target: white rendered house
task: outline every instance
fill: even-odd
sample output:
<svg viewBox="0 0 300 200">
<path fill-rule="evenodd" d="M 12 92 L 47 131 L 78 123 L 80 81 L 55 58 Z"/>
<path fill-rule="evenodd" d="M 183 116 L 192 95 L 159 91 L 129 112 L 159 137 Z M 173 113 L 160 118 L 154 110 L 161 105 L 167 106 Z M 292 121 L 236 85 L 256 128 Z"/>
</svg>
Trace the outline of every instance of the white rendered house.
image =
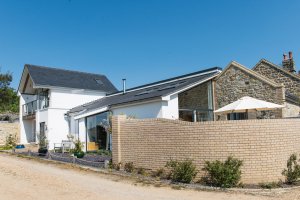
<svg viewBox="0 0 300 200">
<path fill-rule="evenodd" d="M 103 75 L 79 72 L 54 68 L 44 67 L 26 64 L 24 68 L 18 89 L 18 94 L 20 97 L 20 142 L 23 144 L 34 143 L 38 142 L 39 135 L 45 135 L 49 143 L 49 149 L 53 149 L 55 143 L 60 143 L 62 140 L 67 139 L 67 135 L 72 132 L 69 119 L 65 115 L 70 109 L 79 105 L 98 99 L 105 97 L 106 95 L 117 91 L 111 82 Z"/>
<path fill-rule="evenodd" d="M 71 133 L 85 143 L 85 151 L 92 151 L 102 149 L 110 149 L 111 143 L 110 135 L 102 126 L 109 120 L 109 116 L 124 114 L 132 117 L 141 119 L 146 118 L 155 118 L 178 119 L 189 121 L 208 121 L 213 120 L 213 91 L 212 80 L 222 72 L 220 68 L 216 67 L 197 72 L 137 87 L 126 90 L 125 88 L 121 91 L 108 95 L 106 97 L 72 108 L 67 114 L 71 122 L 70 125 Z"/>
</svg>

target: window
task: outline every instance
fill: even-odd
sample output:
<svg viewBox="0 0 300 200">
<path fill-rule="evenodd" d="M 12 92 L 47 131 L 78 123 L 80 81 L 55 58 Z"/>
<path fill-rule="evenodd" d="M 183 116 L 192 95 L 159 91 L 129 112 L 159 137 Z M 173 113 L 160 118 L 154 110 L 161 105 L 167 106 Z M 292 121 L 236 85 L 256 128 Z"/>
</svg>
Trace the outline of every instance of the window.
<svg viewBox="0 0 300 200">
<path fill-rule="evenodd" d="M 230 113 L 228 114 L 227 115 L 227 119 L 230 120 L 246 120 L 247 118 L 247 113 Z"/>
<path fill-rule="evenodd" d="M 104 113 L 103 113 L 87 117 L 87 151 L 94 151 L 100 149 L 108 149 L 109 147 L 109 133 L 106 132 L 105 127 L 107 125 L 108 121 L 108 113 L 106 112 Z"/>
<path fill-rule="evenodd" d="M 103 85 L 103 83 L 100 79 L 96 79 L 94 80 L 98 83 L 96 84 Z"/>
</svg>

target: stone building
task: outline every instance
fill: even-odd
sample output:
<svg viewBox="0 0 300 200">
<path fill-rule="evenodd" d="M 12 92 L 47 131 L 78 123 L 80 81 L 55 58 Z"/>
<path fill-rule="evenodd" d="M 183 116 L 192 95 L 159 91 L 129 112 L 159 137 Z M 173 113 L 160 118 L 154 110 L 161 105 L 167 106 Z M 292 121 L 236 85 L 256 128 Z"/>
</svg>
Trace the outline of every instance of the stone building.
<svg viewBox="0 0 300 200">
<path fill-rule="evenodd" d="M 218 109 L 235 101 L 244 96 L 247 96 L 286 106 L 282 110 L 259 112 L 251 112 L 248 117 L 251 118 L 280 118 L 295 117 L 299 116 L 300 109 L 299 105 L 300 101 L 299 99 L 300 89 L 300 75 L 295 73 L 296 71 L 295 62 L 294 62 L 291 51 L 289 54 L 289 58 L 285 55 L 282 63 L 282 67 L 274 64 L 264 59 L 259 61 L 252 70 L 234 61 L 229 64 L 224 70 L 214 81 L 214 108 Z M 225 115 L 219 115 L 214 118 L 218 120 L 230 119 L 231 115 L 223 116 Z M 243 118 L 243 113 L 238 115 L 237 119 Z"/>
</svg>

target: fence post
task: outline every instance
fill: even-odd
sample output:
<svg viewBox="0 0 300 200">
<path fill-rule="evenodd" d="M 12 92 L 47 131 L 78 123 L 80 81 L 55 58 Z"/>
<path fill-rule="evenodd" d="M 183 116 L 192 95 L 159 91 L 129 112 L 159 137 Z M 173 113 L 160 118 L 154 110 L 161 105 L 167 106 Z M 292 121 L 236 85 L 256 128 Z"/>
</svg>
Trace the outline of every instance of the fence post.
<svg viewBox="0 0 300 200">
<path fill-rule="evenodd" d="M 126 120 L 126 115 L 119 115 L 117 116 L 113 116 L 112 119 L 112 155 L 113 163 L 115 163 L 117 164 L 121 162 L 121 122 Z"/>
<path fill-rule="evenodd" d="M 105 160 L 104 163 L 104 168 L 107 169 L 109 165 L 110 160 L 109 162 L 109 160 Z"/>
<path fill-rule="evenodd" d="M 197 110 L 193 110 L 193 121 L 196 122 L 197 122 Z"/>
</svg>

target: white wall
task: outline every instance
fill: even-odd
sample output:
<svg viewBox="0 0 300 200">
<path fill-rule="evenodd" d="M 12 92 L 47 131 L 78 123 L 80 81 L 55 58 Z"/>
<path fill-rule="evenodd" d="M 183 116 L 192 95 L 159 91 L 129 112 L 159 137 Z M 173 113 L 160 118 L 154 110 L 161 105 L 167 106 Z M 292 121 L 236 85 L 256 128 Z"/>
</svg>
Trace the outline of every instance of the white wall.
<svg viewBox="0 0 300 200">
<path fill-rule="evenodd" d="M 36 121 L 35 125 L 36 133 L 39 133 L 40 125 L 41 122 L 45 122 L 47 128 L 46 132 L 47 140 L 49 140 L 49 148 L 53 149 L 55 143 L 61 143 L 61 141 L 67 139 L 67 135 L 69 134 L 69 130 L 68 121 L 65 117 L 65 115 L 71 108 L 96 100 L 105 96 L 105 92 L 88 91 L 84 90 L 62 89 L 49 89 L 50 104 L 48 108 L 36 111 Z M 31 141 L 34 136 L 34 120 L 23 120 L 22 111 L 22 106 L 26 103 L 31 101 L 36 100 L 36 95 L 29 95 L 21 94 L 20 97 L 20 129 L 21 143 L 26 144 Z"/>
<path fill-rule="evenodd" d="M 161 118 L 174 119 L 178 119 L 179 115 L 178 110 L 178 96 L 177 94 L 170 97 L 170 100 L 166 101 L 159 100 L 154 102 L 147 102 L 136 104 L 129 105 L 122 107 L 112 107 L 111 110 L 113 114 L 113 115 L 117 115 L 124 114 L 128 116 L 132 116 L 139 119 L 152 118 Z M 79 120 L 79 137 L 82 142 L 86 142 L 86 132 L 85 117 L 84 117 L 80 119 Z"/>
<path fill-rule="evenodd" d="M 53 149 L 54 147 L 54 143 L 61 143 L 62 140 L 66 140 L 68 139 L 67 136 L 69 133 L 68 120 L 64 115 L 67 111 L 68 110 L 58 109 L 54 109 L 48 108 L 48 123 L 46 123 L 47 127 L 46 133 L 47 137 L 47 139 L 49 142 L 49 149 Z"/>
<path fill-rule="evenodd" d="M 23 121 L 23 105 L 36 99 L 36 95 L 28 95 L 24 94 L 20 96 L 19 110 L 20 132 L 20 141 L 22 144 L 26 144 L 33 140 L 34 138 L 34 132 L 33 134 L 34 126 L 34 121 L 32 120 L 27 120 Z"/>
<path fill-rule="evenodd" d="M 55 89 L 51 89 L 49 93 L 50 101 L 50 106 L 46 109 L 48 112 L 48 123 L 47 138 L 49 141 L 49 149 L 53 149 L 55 143 L 59 143 L 63 140 L 66 140 L 70 130 L 69 127 L 69 122 L 65 115 L 71 108 L 96 100 L 105 96 L 105 92 L 98 92 L 94 91 L 94 92 L 82 90 L 71 90 Z M 71 133 L 74 134 L 75 126 L 74 119 L 70 119 L 74 121 L 72 121 L 73 127 L 71 125 Z M 84 139 L 85 137 L 85 130 L 84 132 Z"/>
<path fill-rule="evenodd" d="M 116 115 L 125 114 L 128 116 L 133 116 L 139 119 L 148 118 L 159 118 L 174 119 L 178 119 L 179 117 L 178 104 L 178 96 L 177 94 L 170 96 L 170 100 L 166 101 L 150 102 L 146 103 L 135 104 L 124 107 L 112 108 L 113 115 Z"/>
<path fill-rule="evenodd" d="M 162 118 L 171 119 L 177 119 L 179 118 L 179 114 L 178 95 L 176 94 L 171 96 L 169 101 L 163 101 L 162 106 Z"/>
<path fill-rule="evenodd" d="M 93 91 L 95 92 L 80 90 L 75 90 L 51 89 L 49 93 L 50 99 L 50 108 L 57 108 L 70 109 L 79 105 L 99 99 L 105 96 L 105 92 L 99 92 Z"/>
<path fill-rule="evenodd" d="M 78 120 L 80 121 L 78 122 L 79 126 L 79 138 L 82 143 L 83 141 L 85 145 L 86 137 L 86 131 L 85 118 L 83 118 Z M 83 150 L 84 150 L 87 148 L 84 146 Z"/>
<path fill-rule="evenodd" d="M 161 118 L 162 116 L 162 102 L 160 101 L 156 102 L 152 102 L 140 104 L 130 105 L 125 107 L 113 108 L 111 109 L 113 113 L 113 115 L 117 115 L 124 114 L 128 116 L 134 116 L 134 117 L 139 119 L 148 118 Z"/>
</svg>

